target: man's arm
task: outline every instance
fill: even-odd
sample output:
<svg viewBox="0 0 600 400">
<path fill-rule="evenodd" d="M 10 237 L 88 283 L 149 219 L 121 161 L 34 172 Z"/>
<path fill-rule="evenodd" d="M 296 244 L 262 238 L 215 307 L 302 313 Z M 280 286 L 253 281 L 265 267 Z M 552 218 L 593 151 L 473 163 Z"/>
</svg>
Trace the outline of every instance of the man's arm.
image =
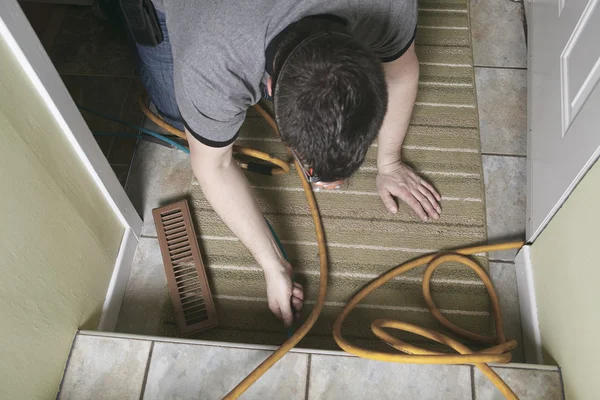
<svg viewBox="0 0 600 400">
<path fill-rule="evenodd" d="M 439 204 L 441 197 L 431 185 L 420 177 L 409 167 L 401 162 L 401 149 L 409 124 L 416 98 L 418 88 L 419 66 L 413 43 L 407 51 L 398 59 L 392 62 L 383 64 L 388 90 L 388 109 L 378 139 L 378 152 L 377 163 L 378 167 L 377 184 L 378 191 L 387 209 L 393 213 L 398 211 L 394 196 L 406 202 L 424 222 L 431 218 L 438 219 L 441 212 Z"/>
<path fill-rule="evenodd" d="M 291 273 L 291 265 L 286 261 L 272 235 L 242 171 L 232 157 L 232 145 L 221 148 L 212 148 L 201 143 L 186 131 L 190 148 L 192 168 L 208 201 L 223 221 L 249 250 L 262 268 L 265 275 L 269 305 L 270 310 L 287 325 L 291 324 L 294 318 L 293 311 L 290 305 L 290 298 L 296 311 L 301 310 L 303 297 L 302 288 L 299 284 L 292 284 Z"/>
</svg>

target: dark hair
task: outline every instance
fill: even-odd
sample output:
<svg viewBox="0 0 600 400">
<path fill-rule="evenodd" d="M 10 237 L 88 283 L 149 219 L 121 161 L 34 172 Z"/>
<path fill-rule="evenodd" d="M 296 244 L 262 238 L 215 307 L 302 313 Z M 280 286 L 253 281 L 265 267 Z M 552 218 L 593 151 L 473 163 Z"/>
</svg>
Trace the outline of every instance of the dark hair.
<svg viewBox="0 0 600 400">
<path fill-rule="evenodd" d="M 371 144 L 379 132 L 387 109 L 387 90 L 384 74 L 379 60 L 368 47 L 349 34 L 341 24 L 327 20 L 306 18 L 292 25 L 279 46 L 274 64 L 275 99 L 275 113 L 282 137 L 300 156 L 307 165 L 313 168 L 315 174 L 323 181 L 333 181 L 347 178 L 358 169 L 362 163 Z"/>
</svg>

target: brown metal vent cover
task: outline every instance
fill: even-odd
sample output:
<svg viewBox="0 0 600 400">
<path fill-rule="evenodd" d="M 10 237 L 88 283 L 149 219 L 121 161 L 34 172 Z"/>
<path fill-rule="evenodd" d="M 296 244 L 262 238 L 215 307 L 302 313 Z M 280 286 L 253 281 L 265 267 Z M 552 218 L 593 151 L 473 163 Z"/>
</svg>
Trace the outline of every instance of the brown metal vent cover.
<svg viewBox="0 0 600 400">
<path fill-rule="evenodd" d="M 153 209 L 153 216 L 156 227 L 171 299 L 173 304 L 177 324 L 180 334 L 187 335 L 207 329 L 218 325 L 218 320 L 200 253 L 187 201 L 183 200 L 163 207 Z"/>
</svg>

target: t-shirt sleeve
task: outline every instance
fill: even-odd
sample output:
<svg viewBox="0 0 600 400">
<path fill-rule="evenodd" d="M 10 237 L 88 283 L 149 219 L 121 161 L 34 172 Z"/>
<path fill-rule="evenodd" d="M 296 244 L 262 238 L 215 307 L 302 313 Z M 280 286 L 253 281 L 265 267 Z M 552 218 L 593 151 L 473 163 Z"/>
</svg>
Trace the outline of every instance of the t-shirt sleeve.
<svg viewBox="0 0 600 400">
<path fill-rule="evenodd" d="M 355 24 L 354 29 L 355 34 L 367 44 L 383 62 L 391 62 L 402 56 L 408 49 L 415 39 L 418 13 L 417 0 L 378 0 L 368 2 L 358 1 L 355 10 L 354 20 Z"/>
<path fill-rule="evenodd" d="M 233 98 L 231 91 L 225 94 L 192 66 L 175 62 L 174 69 L 174 81 L 176 98 L 181 116 L 188 131 L 200 142 L 211 147 L 224 147 L 234 142 L 236 138 L 240 127 L 245 119 L 246 107 L 240 106 L 242 102 Z"/>
</svg>

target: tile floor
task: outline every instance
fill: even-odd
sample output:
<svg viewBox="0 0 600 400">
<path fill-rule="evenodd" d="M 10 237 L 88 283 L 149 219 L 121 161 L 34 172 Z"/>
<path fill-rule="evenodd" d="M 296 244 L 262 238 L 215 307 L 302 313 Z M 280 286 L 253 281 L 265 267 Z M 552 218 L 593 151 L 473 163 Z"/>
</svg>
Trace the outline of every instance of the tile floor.
<svg viewBox="0 0 600 400">
<path fill-rule="evenodd" d="M 137 104 L 139 95 L 143 93 L 143 88 L 135 74 L 134 62 L 124 32 L 118 30 L 109 22 L 100 18 L 97 10 L 88 6 L 69 6 L 30 2 L 22 4 L 25 13 L 44 46 L 68 90 L 76 103 L 135 124 L 141 124 L 143 116 Z M 138 139 L 104 136 L 97 136 L 96 139 L 122 185 L 126 185 Z M 116 132 L 139 134 L 136 130 L 104 119 L 83 111 L 83 116 L 92 132 Z"/>
<path fill-rule="evenodd" d="M 76 338 L 58 398 L 59 400 L 92 398 L 100 400 L 153 399 L 220 399 L 244 377 L 269 355 L 269 351 L 216 346 L 100 336 L 80 333 Z M 289 353 L 251 387 L 241 398 L 246 399 L 342 399 L 347 400 L 376 398 L 380 399 L 459 400 L 490 400 L 503 398 L 496 388 L 476 369 L 470 366 L 439 366 L 384 363 L 340 355 L 311 354 L 295 352 Z M 514 365 L 495 368 L 496 372 L 505 380 L 522 400 L 563 400 L 560 372 L 556 368 L 544 367 L 533 369 Z"/>
<path fill-rule="evenodd" d="M 477 91 L 479 107 L 487 210 L 488 236 L 490 241 L 524 238 L 525 227 L 526 151 L 526 71 L 527 59 L 523 26 L 523 5 L 509 0 L 471 0 L 471 17 Z M 119 326 L 122 332 L 154 334 L 156 328 L 142 307 L 160 307 L 164 297 L 150 294 L 150 290 L 164 288 L 155 230 L 150 214 L 151 208 L 188 195 L 191 186 L 192 174 L 186 156 L 178 151 L 155 143 L 139 140 L 99 137 L 98 142 L 144 220 L 143 234 L 130 283 L 130 299 L 125 301 Z M 143 119 L 135 101 L 142 89 L 134 71 L 133 61 L 123 37 L 106 22 L 96 18 L 89 7 L 67 7 L 61 27 L 49 51 L 51 58 L 76 102 L 139 124 Z M 514 252 L 490 254 L 492 278 L 502 300 L 508 336 L 521 340 L 521 328 L 515 279 Z M 353 382 L 329 381 L 331 374 L 321 374 L 314 371 L 336 371 L 335 360 L 313 356 L 308 367 L 300 361 L 292 360 L 301 369 L 307 370 L 312 389 L 309 398 L 336 398 L 328 389 L 338 384 L 341 391 L 353 388 Z M 168 372 L 173 355 L 165 344 L 153 346 L 157 356 L 162 353 L 162 363 L 152 364 L 146 373 L 154 377 L 142 390 L 142 383 L 131 394 L 132 398 L 138 398 L 143 389 L 151 398 L 161 398 L 166 389 L 158 378 Z M 118 127 L 114 124 L 83 113 L 92 131 L 115 131 Z M 476 398 L 493 398 L 493 392 L 485 388 L 486 384 L 474 373 Z M 447 399 L 468 394 L 461 384 L 446 389 Z M 431 398 L 430 389 L 415 382 L 416 398 Z M 150 348 L 143 346 L 127 349 L 146 358 L 150 352 Z M 139 373 L 127 367 L 128 380 L 127 385 L 139 380 Z M 472 379 L 457 368 L 455 383 Z M 395 379 L 395 372 L 378 372 L 376 376 L 387 376 L 386 382 Z M 386 368 L 384 364 L 371 365 L 361 364 L 366 370 Z M 546 374 L 532 374 L 532 379 L 544 381 Z M 64 384 L 76 384 L 67 372 Z M 515 360 L 522 360 L 522 349 L 515 351 Z M 94 368 L 81 361 L 78 368 Z M 107 360 L 108 364 L 121 365 L 119 360 Z M 363 389 L 350 389 L 350 397 Z M 377 386 L 375 375 L 369 385 Z M 288 396 L 302 398 L 303 392 Z M 142 272 L 138 267 L 153 265 Z M 554 398 L 552 392 L 546 397 L 537 397 L 530 398 Z"/>
</svg>

